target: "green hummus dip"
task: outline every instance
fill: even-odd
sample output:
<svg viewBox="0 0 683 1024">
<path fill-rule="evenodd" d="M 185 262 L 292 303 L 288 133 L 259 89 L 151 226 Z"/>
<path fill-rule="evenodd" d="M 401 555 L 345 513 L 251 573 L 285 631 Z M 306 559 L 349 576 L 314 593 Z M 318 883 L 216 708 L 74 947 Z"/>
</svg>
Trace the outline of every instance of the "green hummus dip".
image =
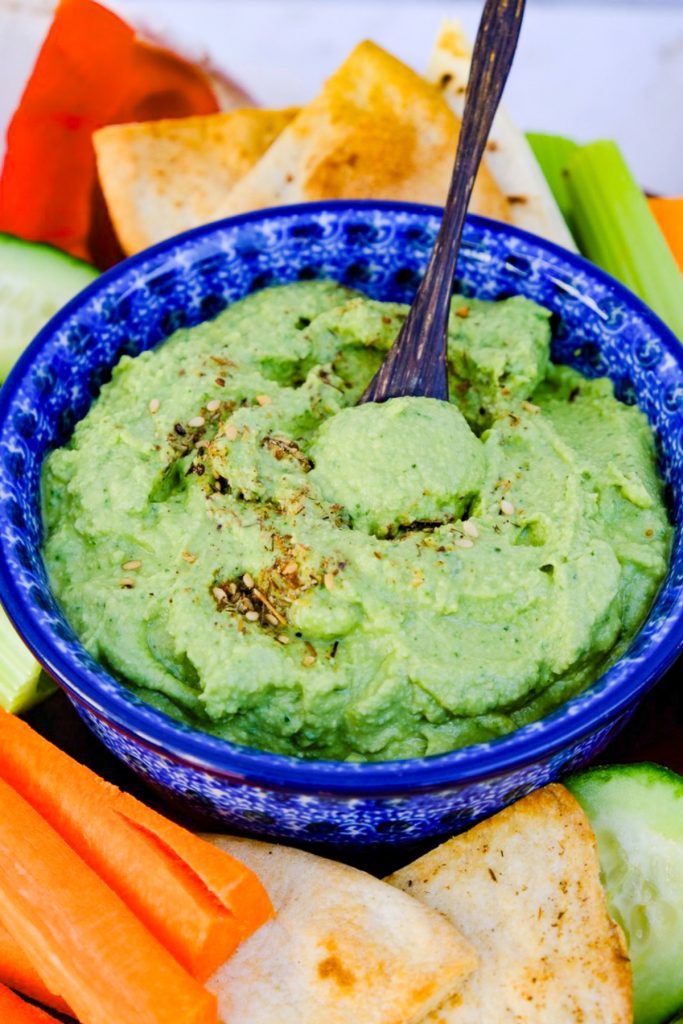
<svg viewBox="0 0 683 1024">
<path fill-rule="evenodd" d="M 332 282 L 310 282 L 263 290 L 230 307 L 214 321 L 177 332 L 161 348 L 122 360 L 67 446 L 50 454 L 43 474 L 45 557 L 53 587 L 80 639 L 98 660 L 152 704 L 211 733 L 258 748 L 305 757 L 372 760 L 422 756 L 497 737 L 548 713 L 590 683 L 626 647 L 646 615 L 666 568 L 670 537 L 651 433 L 643 413 L 616 400 L 608 379 L 590 380 L 549 361 L 549 313 L 521 296 L 494 303 L 457 297 L 452 306 L 449 346 L 451 404 L 412 398 L 354 407 L 406 316 L 406 307 L 369 300 Z"/>
</svg>

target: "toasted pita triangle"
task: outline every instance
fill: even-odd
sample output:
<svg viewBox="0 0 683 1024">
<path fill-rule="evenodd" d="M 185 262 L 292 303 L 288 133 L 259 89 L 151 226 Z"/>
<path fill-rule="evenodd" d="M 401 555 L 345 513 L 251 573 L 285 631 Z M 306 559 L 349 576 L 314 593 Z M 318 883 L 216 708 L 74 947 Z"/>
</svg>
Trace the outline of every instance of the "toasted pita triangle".
<svg viewBox="0 0 683 1024">
<path fill-rule="evenodd" d="M 479 953 L 480 965 L 454 996 L 425 1018 L 425 1024 L 614 1024 L 629 1024 L 632 1020 L 630 967 L 622 934 L 608 915 L 600 881 L 595 839 L 582 809 L 566 789 L 554 784 L 532 794 L 464 834 L 453 839 L 386 879 L 447 916 Z"/>
<path fill-rule="evenodd" d="M 219 209 L 234 184 L 254 165 L 296 113 L 296 109 L 282 110 L 243 109 L 210 115 L 108 126 L 94 133 L 93 137 L 100 180 L 112 221 L 124 251 L 131 254 L 175 234 L 211 221 L 220 216 Z"/>
<path fill-rule="evenodd" d="M 505 108 L 501 105 L 494 120 L 487 148 L 487 162 L 490 173 L 504 196 L 508 198 L 509 220 L 517 226 L 546 238 L 574 251 L 576 246 L 526 138 L 510 117 Z M 445 19 L 442 25 L 428 64 L 427 79 L 437 87 L 457 116 L 462 116 L 471 58 L 471 47 L 459 22 L 454 19 Z"/>
<path fill-rule="evenodd" d="M 207 837 L 251 867 L 258 874 L 271 896 L 277 916 L 249 938 L 207 984 L 218 996 L 221 1019 L 232 1024 L 412 1024 L 459 986 L 477 963 L 472 950 L 450 923 L 440 914 L 385 883 L 356 869 L 290 848 L 250 840 Z"/>
<path fill-rule="evenodd" d="M 368 41 L 359 44 L 325 85 L 320 95 L 300 112 L 258 163 L 236 184 L 221 211 L 226 215 L 258 208 L 297 202 L 346 198 L 391 199 L 443 204 L 447 193 L 460 123 L 436 89 L 405 65 L 373 43 Z M 508 204 L 484 165 L 475 184 L 471 210 L 496 218 L 509 219 Z"/>
</svg>

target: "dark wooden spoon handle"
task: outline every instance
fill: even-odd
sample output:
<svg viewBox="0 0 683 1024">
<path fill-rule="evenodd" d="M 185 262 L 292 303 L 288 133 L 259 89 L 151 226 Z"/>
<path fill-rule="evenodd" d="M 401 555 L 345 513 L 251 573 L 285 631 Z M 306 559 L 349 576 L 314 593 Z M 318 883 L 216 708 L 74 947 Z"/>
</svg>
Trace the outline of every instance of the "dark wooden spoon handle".
<svg viewBox="0 0 683 1024">
<path fill-rule="evenodd" d="M 360 400 L 381 402 L 390 398 L 408 395 L 448 400 L 446 357 L 449 308 L 457 257 L 466 213 L 477 172 L 515 52 L 526 0 L 486 0 L 474 47 L 454 168 L 442 221 L 425 275 L 419 287 L 407 318 L 387 357 Z"/>
</svg>

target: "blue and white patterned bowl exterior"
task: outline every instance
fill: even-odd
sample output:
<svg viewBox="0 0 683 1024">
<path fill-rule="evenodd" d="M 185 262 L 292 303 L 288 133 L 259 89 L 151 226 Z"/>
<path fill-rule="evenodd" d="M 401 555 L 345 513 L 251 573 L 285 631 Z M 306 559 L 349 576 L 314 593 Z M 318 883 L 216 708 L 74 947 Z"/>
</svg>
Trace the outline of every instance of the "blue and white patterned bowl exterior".
<svg viewBox="0 0 683 1024">
<path fill-rule="evenodd" d="M 135 354 L 160 342 L 178 327 L 198 324 L 258 287 L 316 277 L 332 277 L 379 299 L 409 301 L 424 270 L 439 222 L 439 210 L 409 204 L 340 202 L 263 211 L 197 229 L 120 264 L 86 289 L 50 322 L 24 354 L 0 394 L 0 593 L 12 619 L 34 653 L 66 691 L 90 727 L 112 751 L 142 775 L 229 828 L 305 842 L 345 844 L 400 844 L 456 831 L 594 756 L 626 721 L 640 697 L 674 661 L 683 640 L 683 553 L 679 528 L 670 571 L 649 618 L 628 652 L 588 690 L 547 718 L 499 740 L 424 759 L 368 764 L 299 761 L 233 745 L 183 727 L 140 701 L 101 669 L 80 645 L 51 594 L 41 556 L 40 471 L 45 452 L 65 442 L 123 352 Z M 683 350 L 673 336 L 640 301 L 585 261 L 523 232 L 473 216 L 467 224 L 457 271 L 461 290 L 491 300 L 519 292 L 554 310 L 554 356 L 590 375 L 610 375 L 622 400 L 639 403 L 657 432 L 674 518 L 680 525 L 683 502 Z"/>
</svg>

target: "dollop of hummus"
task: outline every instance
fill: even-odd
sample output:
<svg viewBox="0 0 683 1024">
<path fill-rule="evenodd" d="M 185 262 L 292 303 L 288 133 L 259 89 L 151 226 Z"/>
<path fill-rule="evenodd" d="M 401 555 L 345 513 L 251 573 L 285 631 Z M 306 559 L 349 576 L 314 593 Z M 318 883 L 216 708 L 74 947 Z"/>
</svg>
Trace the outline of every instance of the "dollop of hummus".
<svg viewBox="0 0 683 1024">
<path fill-rule="evenodd" d="M 369 403 L 344 409 L 321 424 L 311 448 L 313 464 L 310 480 L 323 501 L 341 506 L 349 516 L 351 525 L 382 537 L 394 534 L 401 528 L 420 523 L 433 526 L 460 518 L 478 491 L 484 475 L 484 455 L 482 446 L 455 405 L 434 399 L 406 397 L 393 399 L 381 404 Z"/>
<path fill-rule="evenodd" d="M 666 570 L 671 537 L 650 429 L 643 413 L 616 400 L 609 380 L 590 380 L 549 360 L 549 312 L 520 296 L 493 303 L 456 296 L 449 323 L 449 404 L 415 397 L 355 406 L 407 316 L 407 307 L 370 300 L 333 282 L 317 281 L 266 289 L 233 305 L 214 320 L 176 333 L 157 349 L 121 361 L 67 446 L 50 454 L 43 469 L 44 555 L 52 586 L 81 640 L 97 659 L 138 694 L 170 715 L 240 744 L 302 757 L 375 760 L 421 756 L 500 736 L 546 714 L 588 685 L 627 647 L 646 615 Z"/>
</svg>

